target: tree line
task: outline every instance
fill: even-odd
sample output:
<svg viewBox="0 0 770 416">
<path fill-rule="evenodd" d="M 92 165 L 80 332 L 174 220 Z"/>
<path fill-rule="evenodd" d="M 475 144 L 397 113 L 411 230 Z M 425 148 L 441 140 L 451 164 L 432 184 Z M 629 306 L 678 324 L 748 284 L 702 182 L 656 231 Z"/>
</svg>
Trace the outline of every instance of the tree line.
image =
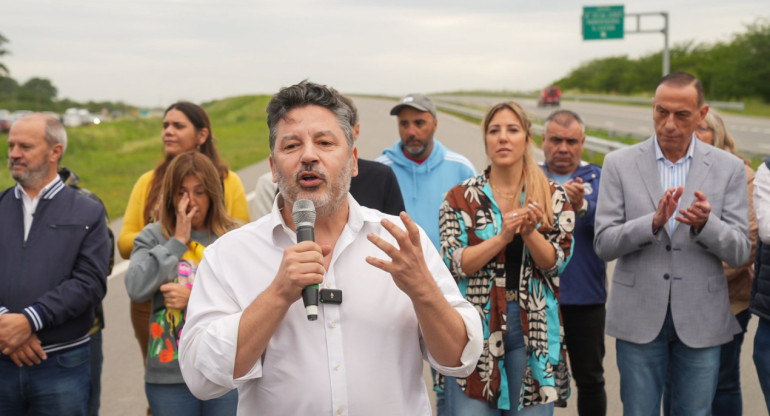
<svg viewBox="0 0 770 416">
<path fill-rule="evenodd" d="M 105 109 L 112 111 L 116 110 L 126 113 L 135 107 L 121 102 L 99 101 L 91 101 L 84 103 L 77 102 L 66 98 L 58 99 L 58 91 L 54 84 L 48 79 L 39 77 L 33 77 L 24 82 L 20 83 L 10 76 L 10 71 L 7 65 L 0 61 L 0 108 L 12 110 L 54 111 L 60 113 L 71 107 L 86 108 L 92 112 L 97 113 Z M 0 59 L 10 54 L 9 50 L 5 47 L 10 41 L 0 33 Z"/>
<path fill-rule="evenodd" d="M 758 98 L 770 104 L 770 22 L 769 18 L 761 18 L 746 26 L 746 32 L 734 34 L 729 41 L 713 43 L 697 43 L 689 41 L 674 45 L 670 50 L 670 71 L 687 71 L 697 76 L 702 80 L 708 100 L 742 100 L 752 98 Z M 583 63 L 565 77 L 553 82 L 565 90 L 574 90 L 586 92 L 631 95 L 652 93 L 651 86 L 656 85 L 661 76 L 662 60 L 662 52 L 656 52 L 633 59 L 623 56 L 618 56 L 596 59 Z"/>
</svg>

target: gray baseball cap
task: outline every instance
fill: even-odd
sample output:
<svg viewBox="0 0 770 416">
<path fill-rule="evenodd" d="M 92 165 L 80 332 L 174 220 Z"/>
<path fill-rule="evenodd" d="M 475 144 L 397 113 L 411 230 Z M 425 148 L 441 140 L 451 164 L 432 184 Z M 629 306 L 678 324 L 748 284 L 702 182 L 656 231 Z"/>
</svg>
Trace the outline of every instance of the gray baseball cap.
<svg viewBox="0 0 770 416">
<path fill-rule="evenodd" d="M 429 112 L 435 119 L 436 115 L 436 108 L 432 101 L 429 98 L 422 94 L 416 93 L 408 95 L 402 99 L 398 105 L 394 106 L 390 112 L 390 115 L 397 115 L 403 107 L 408 106 L 424 112 Z"/>
</svg>

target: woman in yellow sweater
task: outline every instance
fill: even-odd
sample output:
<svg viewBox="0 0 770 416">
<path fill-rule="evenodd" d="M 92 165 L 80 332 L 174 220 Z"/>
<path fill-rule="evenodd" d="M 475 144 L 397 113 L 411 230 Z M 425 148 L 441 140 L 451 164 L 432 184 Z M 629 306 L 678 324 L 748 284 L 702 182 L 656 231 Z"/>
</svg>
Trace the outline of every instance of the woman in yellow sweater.
<svg viewBox="0 0 770 416">
<path fill-rule="evenodd" d="M 166 109 L 163 122 L 162 138 L 165 156 L 164 160 L 154 169 L 143 174 L 133 187 L 123 220 L 123 224 L 118 241 L 119 252 L 123 258 L 128 259 L 132 251 L 135 238 L 146 225 L 158 220 L 157 215 L 160 200 L 162 179 L 170 162 L 177 155 L 188 151 L 197 150 L 210 158 L 219 173 L 224 189 L 224 201 L 227 214 L 232 217 L 245 223 L 249 221 L 248 207 L 244 189 L 240 178 L 226 166 L 219 156 L 215 146 L 209 118 L 204 109 L 190 102 L 181 101 L 171 105 Z M 144 360 L 146 361 L 151 302 L 139 303 L 131 302 L 131 317 L 135 335 L 140 346 Z"/>
</svg>

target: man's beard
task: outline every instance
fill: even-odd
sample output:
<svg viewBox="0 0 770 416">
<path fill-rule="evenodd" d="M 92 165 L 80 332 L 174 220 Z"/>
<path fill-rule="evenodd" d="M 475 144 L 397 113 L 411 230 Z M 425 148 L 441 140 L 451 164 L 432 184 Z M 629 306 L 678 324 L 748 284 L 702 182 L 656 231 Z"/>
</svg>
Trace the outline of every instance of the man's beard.
<svg viewBox="0 0 770 416">
<path fill-rule="evenodd" d="M 276 168 L 276 172 L 278 188 L 282 197 L 287 203 L 292 204 L 299 199 L 307 199 L 312 201 L 315 207 L 316 212 L 319 217 L 329 216 L 337 210 L 344 198 L 346 198 L 349 191 L 352 174 L 353 161 L 351 159 L 340 171 L 334 180 L 330 181 L 326 175 L 316 169 L 316 165 L 307 165 L 303 164 L 302 168 L 290 179 L 283 175 L 280 170 Z M 301 173 L 312 172 L 319 176 L 323 182 L 327 184 L 327 192 L 320 194 L 310 190 L 303 189 L 298 184 Z"/>
<path fill-rule="evenodd" d="M 12 178 L 23 187 L 28 187 L 36 184 L 44 180 L 48 173 L 48 168 L 45 162 L 50 154 L 51 153 L 47 153 L 43 163 L 36 167 L 26 164 L 26 168 L 19 173 L 15 173 L 12 166 L 14 161 L 10 159 L 8 165 Z"/>
<path fill-rule="evenodd" d="M 406 153 L 413 157 L 417 157 L 422 155 L 426 151 L 427 147 L 427 143 L 423 143 L 418 147 L 411 147 L 408 145 L 410 141 L 414 141 L 419 142 L 418 140 L 414 140 L 413 138 L 409 138 L 406 142 L 402 147 Z"/>
</svg>

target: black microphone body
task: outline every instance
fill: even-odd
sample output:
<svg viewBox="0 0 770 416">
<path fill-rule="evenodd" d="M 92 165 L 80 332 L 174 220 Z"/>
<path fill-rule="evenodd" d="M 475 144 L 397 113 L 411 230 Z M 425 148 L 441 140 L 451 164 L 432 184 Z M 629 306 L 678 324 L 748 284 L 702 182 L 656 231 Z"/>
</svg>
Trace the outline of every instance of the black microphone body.
<svg viewBox="0 0 770 416">
<path fill-rule="evenodd" d="M 292 217 L 295 223 L 297 240 L 297 243 L 308 241 L 315 241 L 314 232 L 314 224 L 316 216 L 315 209 L 311 200 L 296 200 L 293 206 Z M 309 321 L 313 321 L 317 320 L 319 293 L 319 288 L 317 284 L 305 286 L 302 292 L 303 303 L 306 309 L 307 317 Z"/>
</svg>

